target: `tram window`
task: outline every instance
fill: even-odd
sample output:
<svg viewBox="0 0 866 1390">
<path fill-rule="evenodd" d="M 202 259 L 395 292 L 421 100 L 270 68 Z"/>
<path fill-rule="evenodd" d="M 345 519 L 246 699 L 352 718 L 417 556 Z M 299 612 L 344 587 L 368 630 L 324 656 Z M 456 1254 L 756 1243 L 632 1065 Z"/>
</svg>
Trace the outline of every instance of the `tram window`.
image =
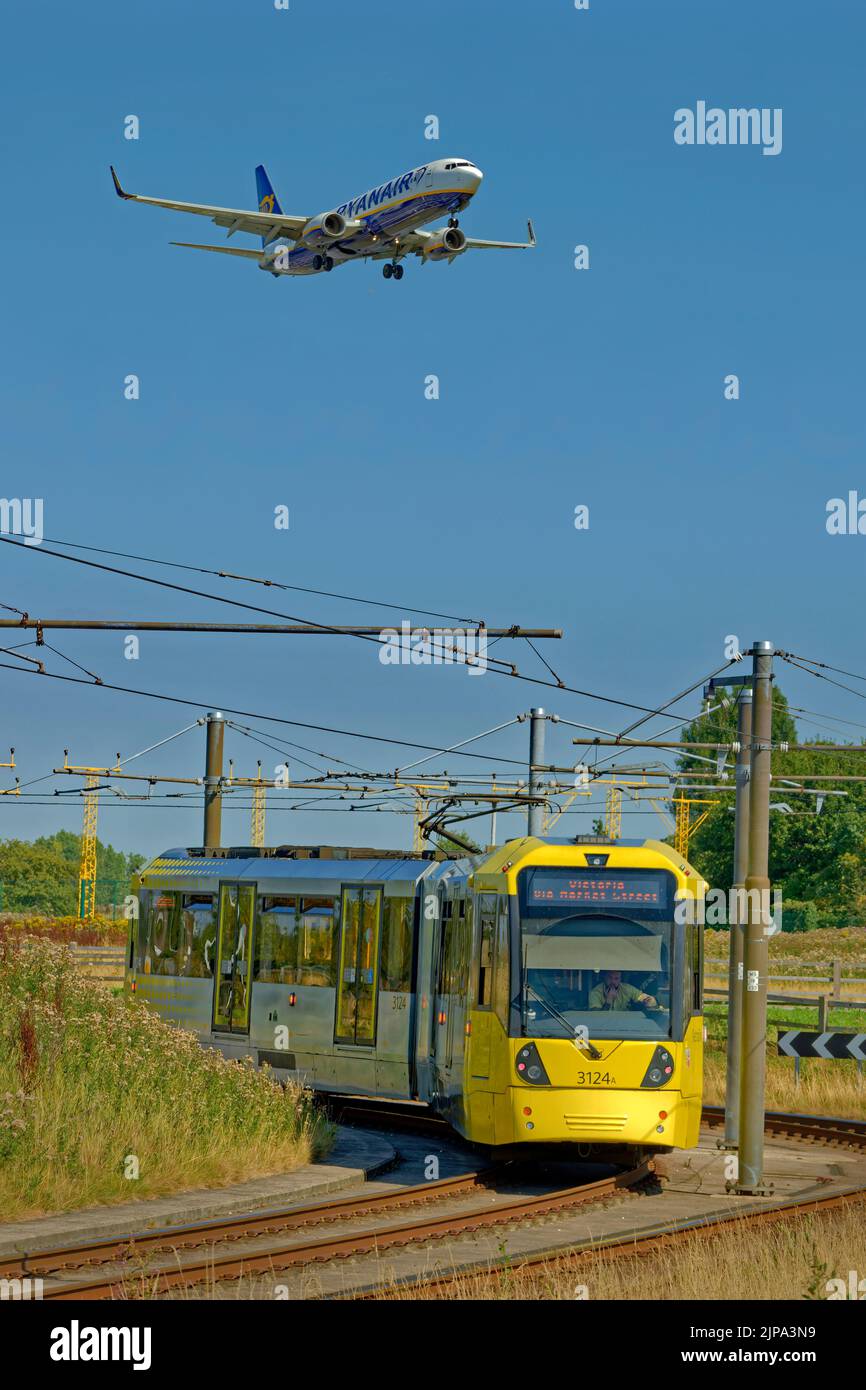
<svg viewBox="0 0 866 1390">
<path fill-rule="evenodd" d="M 493 967 L 497 898 L 495 894 L 482 894 L 479 901 L 480 919 L 480 940 L 477 1003 L 479 1007 L 489 1007 L 492 998 L 493 984 Z"/>
<path fill-rule="evenodd" d="M 176 895 L 163 893 L 156 896 L 152 907 L 150 927 L 150 947 L 152 962 L 152 973 L 156 975 L 172 976 L 176 974 L 177 970 L 172 939 L 175 934 L 175 922 L 177 910 Z"/>
<path fill-rule="evenodd" d="M 381 988 L 386 991 L 405 992 L 411 990 L 412 940 L 412 900 L 387 896 L 384 901 L 381 965 Z"/>
<path fill-rule="evenodd" d="M 148 939 L 148 931 L 152 894 L 149 890 L 143 890 L 138 893 L 139 909 L 138 918 L 134 928 L 134 955 L 132 963 L 134 968 L 138 971 L 143 971 Z"/>
<path fill-rule="evenodd" d="M 297 900 L 293 897 L 267 896 L 260 899 L 260 906 L 253 976 L 255 981 L 285 984 L 297 983 L 298 934 L 297 929 Z"/>
<path fill-rule="evenodd" d="M 701 1012 L 701 979 L 697 923 L 685 926 L 684 1010 L 686 1016 Z"/>
<path fill-rule="evenodd" d="M 213 895 L 197 893 L 183 894 L 179 916 L 180 949 L 178 956 L 178 974 L 196 978 L 211 978 L 214 969 L 216 949 L 216 921 Z"/>
<path fill-rule="evenodd" d="M 449 968 L 453 934 L 452 918 L 445 919 L 443 914 L 443 919 L 441 931 L 440 952 L 438 966 L 438 973 L 437 994 L 442 995 L 449 993 Z"/>
<path fill-rule="evenodd" d="M 672 923 L 643 923 L 623 916 L 594 912 L 569 915 L 534 916 L 523 920 L 520 952 L 521 1008 L 525 1036 L 568 1036 L 576 1027 L 586 1026 L 594 1038 L 659 1038 L 671 1036 L 671 1015 L 679 1010 L 672 998 L 671 957 Z M 689 966 L 688 947 L 683 965 L 683 979 L 675 975 L 675 988 L 682 989 L 688 1014 L 692 997 L 694 971 Z"/>
<path fill-rule="evenodd" d="M 504 897 L 500 897 L 498 906 L 494 975 L 493 1001 L 496 1014 L 507 1032 L 509 1019 L 509 965 L 508 900 Z"/>
<path fill-rule="evenodd" d="M 336 984 L 336 966 L 335 953 L 337 914 L 336 903 L 333 898 L 317 897 L 306 897 L 300 903 L 299 943 L 297 980 L 299 984 L 332 987 Z"/>
</svg>

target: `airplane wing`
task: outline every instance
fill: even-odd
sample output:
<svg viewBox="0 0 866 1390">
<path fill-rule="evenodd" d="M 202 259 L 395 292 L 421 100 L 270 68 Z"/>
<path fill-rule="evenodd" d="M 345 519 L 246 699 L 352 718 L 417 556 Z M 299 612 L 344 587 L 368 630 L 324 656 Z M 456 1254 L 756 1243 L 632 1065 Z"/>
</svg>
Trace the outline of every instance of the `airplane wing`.
<svg viewBox="0 0 866 1390">
<path fill-rule="evenodd" d="M 222 245 L 212 245 L 176 242 L 170 242 L 171 245 L 220 253 L 261 261 L 263 252 L 244 248 L 232 248 Z"/>
<path fill-rule="evenodd" d="M 537 244 L 532 222 L 530 219 L 527 224 L 529 241 L 523 243 L 492 240 L 485 240 L 467 237 L 466 249 L 533 249 Z"/>
<path fill-rule="evenodd" d="M 442 252 L 442 236 L 444 228 L 437 231 L 420 230 L 402 235 L 399 239 L 399 254 L 415 254 L 425 260 L 435 251 Z M 527 223 L 529 240 L 521 243 L 508 241 L 488 240 L 466 237 L 465 244 L 462 249 L 447 257 L 449 261 L 471 249 L 533 249 L 537 244 L 533 225 L 531 220 Z M 390 243 L 370 255 L 370 259 L 391 259 L 394 254 L 394 245 Z"/>
<path fill-rule="evenodd" d="M 264 236 L 270 240 L 281 235 L 297 241 L 310 218 L 305 217 L 246 210 L 233 209 L 151 198 L 127 192 L 122 187 L 113 166 L 111 172 L 116 192 L 121 198 L 177 211 L 209 217 L 217 225 L 228 229 L 229 237 L 238 230 Z"/>
</svg>

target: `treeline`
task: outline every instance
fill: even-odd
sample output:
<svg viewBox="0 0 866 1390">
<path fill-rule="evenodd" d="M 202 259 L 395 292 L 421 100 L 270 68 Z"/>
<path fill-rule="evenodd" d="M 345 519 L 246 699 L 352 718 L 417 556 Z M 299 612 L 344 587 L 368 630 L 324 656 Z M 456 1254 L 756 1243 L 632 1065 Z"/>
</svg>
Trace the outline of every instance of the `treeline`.
<svg viewBox="0 0 866 1390">
<path fill-rule="evenodd" d="M 53 835 L 29 841 L 11 839 L 0 841 L 0 909 L 6 912 L 34 912 L 49 916 L 75 916 L 78 911 L 78 879 L 81 851 L 81 836 L 61 829 Z M 145 862 L 145 857 L 138 854 L 127 854 L 97 840 L 97 906 L 122 903 L 132 876 Z"/>
<path fill-rule="evenodd" d="M 866 926 L 866 783 L 807 780 L 800 785 L 825 790 L 822 810 L 816 814 L 817 799 L 782 783 L 786 776 L 866 775 L 866 755 L 851 750 L 865 745 L 830 741 L 806 726 L 799 732 L 782 690 L 773 688 L 773 743 L 807 741 L 828 751 L 772 754 L 771 804 L 781 809 L 771 810 L 769 874 L 773 887 L 782 891 L 783 915 L 787 908 L 817 927 Z M 713 887 L 728 889 L 732 882 L 734 830 L 733 755 L 728 756 L 731 794 L 709 791 L 703 794 L 719 802 L 714 806 L 694 806 L 691 819 L 709 809 L 707 820 L 692 834 L 688 858 Z M 685 742 L 726 742 L 736 739 L 738 715 L 735 694 L 722 707 L 700 718 L 682 731 Z M 711 763 L 685 754 L 677 763 L 696 783 L 719 784 Z M 685 794 L 700 799 L 700 790 Z"/>
</svg>

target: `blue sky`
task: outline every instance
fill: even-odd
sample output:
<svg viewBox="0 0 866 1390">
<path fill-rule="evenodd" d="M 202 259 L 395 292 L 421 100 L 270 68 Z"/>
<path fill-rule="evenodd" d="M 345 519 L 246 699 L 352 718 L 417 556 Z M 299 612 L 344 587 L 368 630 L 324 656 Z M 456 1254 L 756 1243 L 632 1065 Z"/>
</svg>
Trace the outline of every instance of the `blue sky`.
<svg viewBox="0 0 866 1390">
<path fill-rule="evenodd" d="M 860 605 L 866 538 L 826 535 L 826 500 L 866 486 L 862 409 L 863 203 L 862 7 L 851 3 L 605 3 L 577 13 L 569 0 L 442 0 L 436 7 L 295 0 L 281 13 L 267 0 L 177 1 L 136 8 L 105 4 L 21 6 L 6 22 L 9 63 L 2 92 L 4 168 L 3 496 L 44 498 L 46 536 L 510 623 L 563 627 L 566 639 L 543 650 L 566 683 L 643 704 L 659 703 L 721 663 L 724 637 L 757 638 L 865 673 Z M 459 669 L 383 669 L 370 644 L 332 639 L 143 637 L 138 662 L 124 660 L 122 635 L 79 634 L 48 639 L 103 680 L 294 719 L 448 745 L 542 702 L 567 718 L 621 729 L 629 711 Z M 178 250 L 169 240 L 223 240 L 209 223 L 116 200 L 107 165 L 135 192 L 185 200 L 254 207 L 254 165 L 264 161 L 286 212 L 314 214 L 428 159 L 455 154 L 478 162 L 486 178 L 462 225 L 473 236 L 521 239 L 531 215 L 540 241 L 535 253 L 468 254 L 451 266 L 410 264 L 399 286 L 370 264 L 307 280 L 275 280 L 242 261 Z M 63 761 L 101 763 L 136 751 L 190 722 L 192 711 L 2 671 L 1 746 L 15 744 L 22 783 Z M 0 545 L 0 601 L 40 616 L 232 618 L 230 610 Z M 674 110 L 696 104 L 783 108 L 783 151 L 675 145 Z M 147 852 L 199 838 L 198 809 L 114 806 L 102 797 L 101 837 Z M 408 842 L 406 819 L 273 812 L 268 840 Z M 382 610 L 204 580 L 201 587 L 323 622 L 378 621 Z M 0 799 L 0 836 L 79 827 L 80 804 Z M 796 705 L 866 723 L 862 700 L 782 668 L 782 685 Z M 323 735 L 296 736 L 325 755 L 383 769 L 408 759 L 396 750 Z M 140 763 L 142 771 L 198 773 L 202 739 L 195 733 Z M 525 753 L 525 725 L 478 746 L 510 758 Z M 234 735 L 228 751 L 251 774 L 257 748 Z M 247 812 L 227 812 L 225 839 L 247 839 Z M 529 650 L 513 651 L 522 672 L 545 673 Z M 590 246 L 590 270 L 572 268 L 576 244 Z M 723 399 L 726 374 L 740 376 L 740 400 Z M 573 529 L 575 505 L 590 506 L 589 531 Z M 126 374 L 140 376 L 141 399 L 124 400 Z M 291 508 L 289 532 L 272 527 L 277 504 Z M 571 745 L 559 730 L 550 753 L 566 762 Z M 140 140 L 124 140 L 126 115 L 140 117 Z M 423 139 L 427 115 L 439 116 L 441 140 Z M 424 380 L 439 375 L 440 400 L 425 400 Z"/>
</svg>

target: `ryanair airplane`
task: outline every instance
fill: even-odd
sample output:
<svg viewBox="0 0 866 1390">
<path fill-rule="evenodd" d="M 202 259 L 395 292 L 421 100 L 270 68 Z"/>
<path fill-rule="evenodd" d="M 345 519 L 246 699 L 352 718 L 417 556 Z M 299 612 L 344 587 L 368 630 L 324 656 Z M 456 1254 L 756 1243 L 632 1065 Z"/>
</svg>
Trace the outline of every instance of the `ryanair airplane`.
<svg viewBox="0 0 866 1390">
<path fill-rule="evenodd" d="M 336 266 L 355 260 L 383 260 L 383 276 L 400 280 L 404 274 L 402 259 L 413 254 L 426 261 L 452 260 L 470 249 L 524 249 L 536 246 L 532 222 L 527 223 L 529 240 L 524 243 L 482 240 L 467 237 L 459 226 L 457 214 L 467 207 L 480 186 L 483 174 L 468 160 L 446 159 L 417 167 L 329 211 L 310 217 L 284 214 L 262 164 L 256 168 L 258 211 L 248 211 L 144 197 L 124 191 L 113 167 L 111 171 L 116 191 L 121 198 L 210 218 L 218 226 L 227 228 L 229 238 L 237 231 L 261 235 L 262 251 L 217 245 L 177 242 L 170 244 L 247 258 L 274 275 L 306 275 L 330 271 Z M 422 230 L 425 224 L 447 213 L 448 224 L 435 230 Z"/>
</svg>

